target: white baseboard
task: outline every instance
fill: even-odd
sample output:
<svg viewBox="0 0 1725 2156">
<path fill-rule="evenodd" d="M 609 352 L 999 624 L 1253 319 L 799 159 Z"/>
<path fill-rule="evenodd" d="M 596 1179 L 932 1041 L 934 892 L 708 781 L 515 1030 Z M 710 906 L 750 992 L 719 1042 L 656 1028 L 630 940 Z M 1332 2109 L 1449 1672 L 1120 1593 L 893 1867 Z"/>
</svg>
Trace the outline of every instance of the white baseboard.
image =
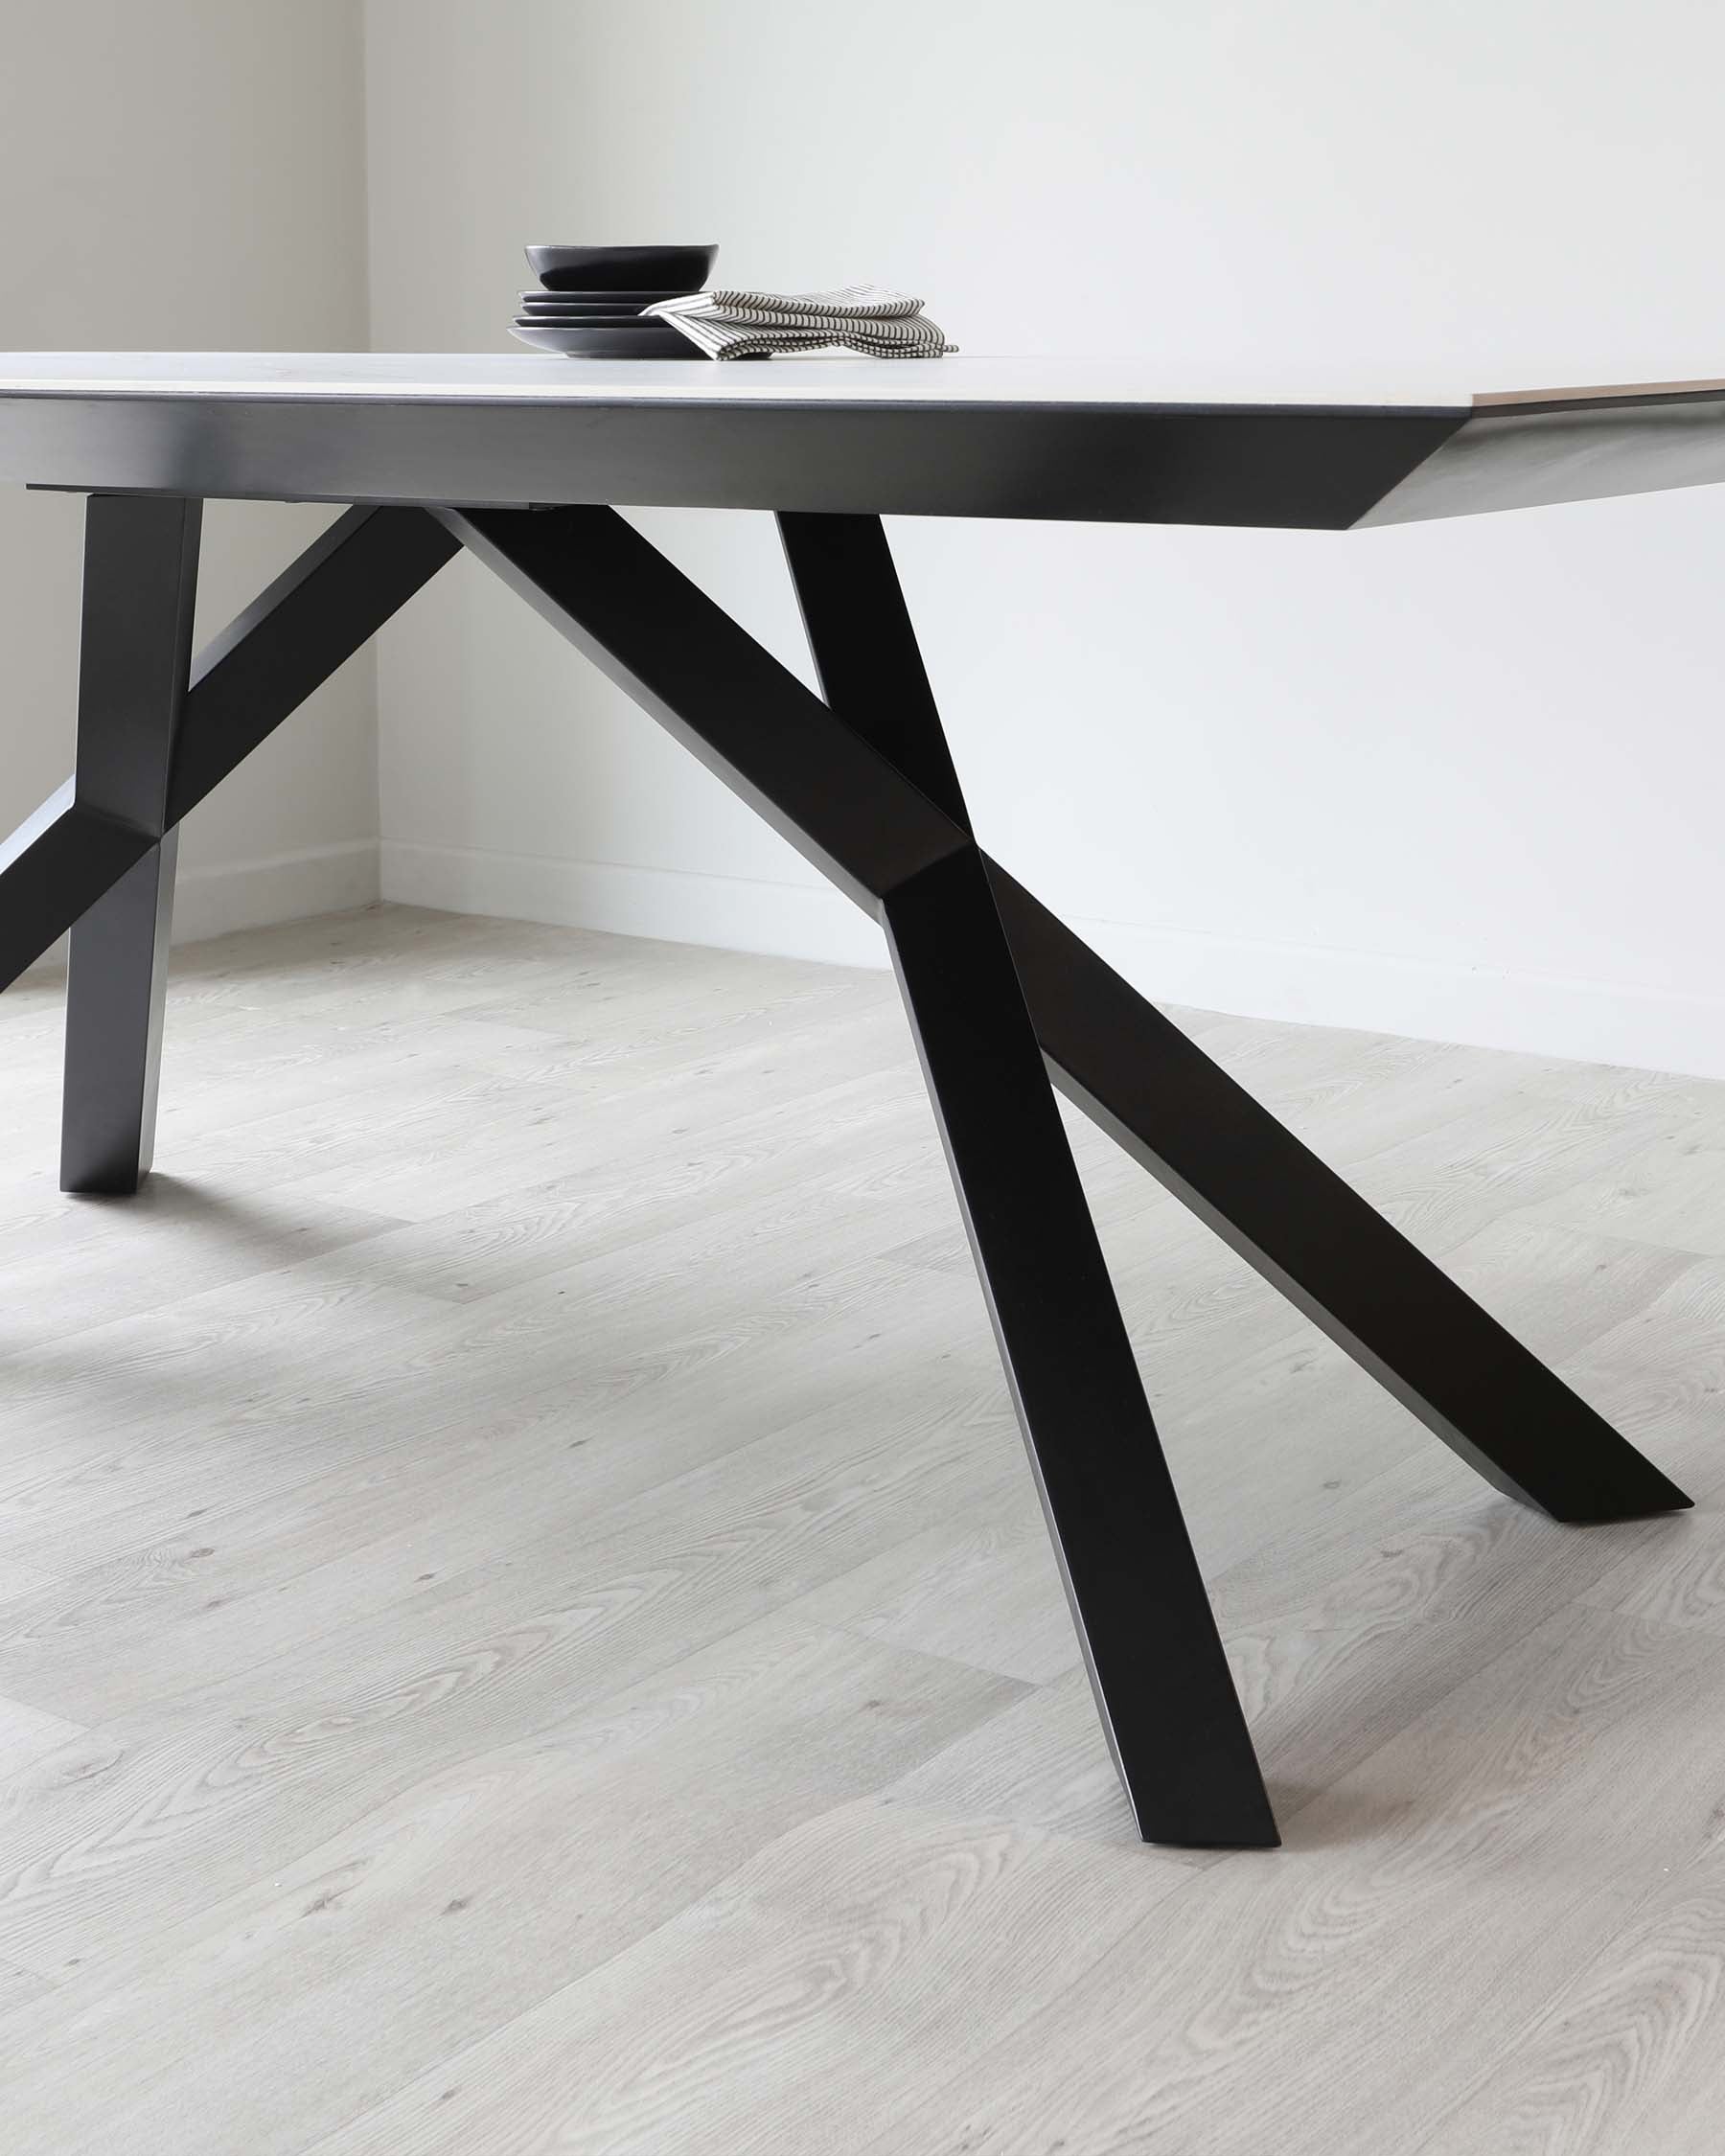
<svg viewBox="0 0 1725 2156">
<path fill-rule="evenodd" d="M 1071 925 L 1140 991 L 1162 1002 L 1262 1018 L 1451 1042 L 1581 1061 L 1725 1078 L 1725 997 L 1685 995 L 1679 991 L 1535 973 L 1448 965 L 1399 955 L 1259 942 L 1075 919 Z"/>
<path fill-rule="evenodd" d="M 172 935 L 174 945 L 201 941 L 232 931 L 374 904 L 379 896 L 378 842 L 363 839 L 285 853 L 251 861 L 179 868 L 175 881 Z M 65 967 L 65 942 L 62 937 L 36 964 L 44 970 Z"/>
<path fill-rule="evenodd" d="M 253 861 L 180 869 L 175 883 L 173 942 L 195 942 L 237 930 L 374 904 L 380 894 L 378 842 L 370 838 L 289 852 Z"/>
<path fill-rule="evenodd" d="M 422 845 L 386 839 L 381 844 L 380 883 L 384 901 L 836 963 L 884 967 L 886 956 L 881 929 L 830 886 L 781 883 L 638 867 Z"/>
<path fill-rule="evenodd" d="M 1160 1001 L 1250 1016 L 1444 1040 L 1538 1054 L 1725 1078 L 1725 998 L 1619 983 L 1442 964 L 1388 954 L 1276 944 L 1074 918 L 1071 926 L 1142 992 Z M 886 956 L 879 929 L 833 889 L 384 840 L 380 860 L 381 896 L 402 903 L 840 963 L 883 966 Z"/>
</svg>

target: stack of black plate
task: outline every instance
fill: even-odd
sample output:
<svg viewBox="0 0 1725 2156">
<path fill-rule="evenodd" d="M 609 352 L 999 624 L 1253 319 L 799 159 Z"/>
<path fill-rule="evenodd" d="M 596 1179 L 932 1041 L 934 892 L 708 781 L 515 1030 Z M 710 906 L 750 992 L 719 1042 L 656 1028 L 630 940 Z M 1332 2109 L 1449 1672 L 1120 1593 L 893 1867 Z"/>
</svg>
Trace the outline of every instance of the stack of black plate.
<svg viewBox="0 0 1725 2156">
<path fill-rule="evenodd" d="M 524 250 L 540 285 L 522 292 L 512 333 L 524 344 L 571 356 L 621 358 L 685 358 L 698 356 L 697 349 L 665 322 L 642 316 L 648 306 L 702 288 L 711 271 L 717 246 L 654 246 L 540 245 Z"/>
</svg>

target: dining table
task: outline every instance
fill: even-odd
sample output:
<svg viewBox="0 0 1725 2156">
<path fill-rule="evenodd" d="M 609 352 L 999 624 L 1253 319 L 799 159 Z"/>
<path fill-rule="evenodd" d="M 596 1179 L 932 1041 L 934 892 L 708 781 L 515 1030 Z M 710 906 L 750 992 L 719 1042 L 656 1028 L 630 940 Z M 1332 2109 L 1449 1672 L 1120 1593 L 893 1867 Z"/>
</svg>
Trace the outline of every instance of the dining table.
<svg viewBox="0 0 1725 2156">
<path fill-rule="evenodd" d="M 884 517 L 997 518 L 1347 532 L 1542 506 L 1725 481 L 1725 380 L 1478 394 L 1439 381 L 1230 377 L 1122 358 L 574 360 L 538 355 L 44 353 L 0 354 L 0 481 L 85 495 L 75 769 L 0 848 L 0 988 L 70 932 L 60 1184 L 69 1193 L 132 1194 L 151 1163 L 178 824 L 457 553 L 481 561 L 883 927 L 1108 1743 L 1143 1839 L 1196 1847 L 1275 1846 L 1276 1823 L 1056 1100 L 1073 1102 L 1497 1489 L 1564 1524 L 1590 1525 L 1683 1508 L 1685 1493 L 987 852 L 971 817 L 896 572 Z M 751 509 L 775 516 L 820 690 L 792 673 L 639 533 L 618 505 Z M 319 538 L 201 652 L 192 638 L 203 502 L 327 502 L 338 510 Z M 1061 785 L 1059 733 L 1048 733 L 1046 781 Z"/>
</svg>

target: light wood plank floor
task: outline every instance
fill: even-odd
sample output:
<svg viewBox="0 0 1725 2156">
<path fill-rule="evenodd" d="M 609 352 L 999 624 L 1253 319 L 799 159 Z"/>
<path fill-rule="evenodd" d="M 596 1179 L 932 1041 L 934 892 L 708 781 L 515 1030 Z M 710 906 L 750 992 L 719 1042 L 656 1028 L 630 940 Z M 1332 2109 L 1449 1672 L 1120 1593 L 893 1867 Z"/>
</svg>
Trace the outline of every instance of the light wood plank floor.
<svg viewBox="0 0 1725 2156">
<path fill-rule="evenodd" d="M 1288 1840 L 1280 1854 L 1198 1855 L 1139 1847 L 1104 1755 L 918 1078 L 887 975 L 385 908 L 229 939 L 177 958 L 155 1180 L 135 1203 L 68 1202 L 54 1189 L 60 993 L 33 980 L 0 1002 L 0 2141 L 10 2156 L 1718 2156 L 1725 2127 L 1725 1086 L 1466 1049 L 1189 1014 L 1205 1044 L 1698 1495 L 1694 1516 L 1583 1533 L 1499 1500 L 1093 1133 L 1074 1136 Z"/>
</svg>

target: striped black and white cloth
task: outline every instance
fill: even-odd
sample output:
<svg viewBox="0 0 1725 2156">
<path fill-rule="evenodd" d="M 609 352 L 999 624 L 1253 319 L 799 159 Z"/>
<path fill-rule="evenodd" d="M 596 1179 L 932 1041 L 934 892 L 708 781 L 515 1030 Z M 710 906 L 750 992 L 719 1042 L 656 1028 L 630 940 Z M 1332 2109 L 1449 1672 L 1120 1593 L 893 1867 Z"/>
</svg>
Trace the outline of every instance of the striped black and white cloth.
<svg viewBox="0 0 1725 2156">
<path fill-rule="evenodd" d="M 923 314 L 921 300 L 866 284 L 826 291 L 784 295 L 735 289 L 704 290 L 654 305 L 643 311 L 671 325 L 711 358 L 724 359 L 838 347 L 879 357 L 929 357 L 955 350 L 939 327 Z"/>
</svg>

